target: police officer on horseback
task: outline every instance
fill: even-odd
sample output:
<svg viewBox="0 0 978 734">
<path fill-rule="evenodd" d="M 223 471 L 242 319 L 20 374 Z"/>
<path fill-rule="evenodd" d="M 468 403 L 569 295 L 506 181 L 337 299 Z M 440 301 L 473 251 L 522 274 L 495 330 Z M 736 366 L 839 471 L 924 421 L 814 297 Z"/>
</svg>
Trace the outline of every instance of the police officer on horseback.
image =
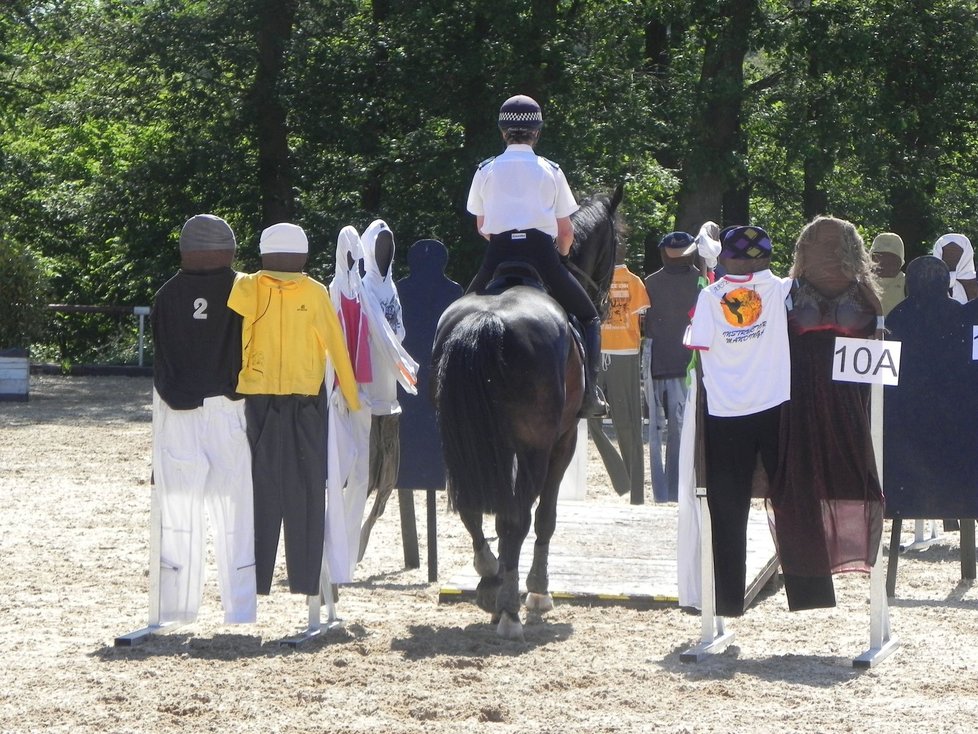
<svg viewBox="0 0 978 734">
<path fill-rule="evenodd" d="M 583 327 L 586 357 L 585 386 L 581 417 L 602 416 L 608 411 L 597 386 L 597 374 L 600 364 L 600 318 L 594 305 L 581 285 L 562 263 L 570 252 L 574 234 L 570 217 L 579 207 L 559 166 L 533 152 L 544 123 L 538 102 L 525 95 L 517 95 L 506 100 L 499 110 L 498 125 L 507 147 L 505 152 L 480 164 L 471 183 L 466 209 L 476 216 L 478 232 L 489 241 L 482 266 L 468 288 L 468 292 L 484 291 L 499 264 L 510 261 L 525 261 L 535 268 L 551 294 L 567 312 L 575 316 Z"/>
</svg>

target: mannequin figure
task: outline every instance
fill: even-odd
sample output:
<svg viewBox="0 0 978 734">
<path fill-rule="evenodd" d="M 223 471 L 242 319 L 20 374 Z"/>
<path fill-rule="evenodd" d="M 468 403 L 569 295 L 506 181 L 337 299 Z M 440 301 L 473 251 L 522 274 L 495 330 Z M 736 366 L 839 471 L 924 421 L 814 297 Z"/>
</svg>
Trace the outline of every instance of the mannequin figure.
<svg viewBox="0 0 978 734">
<path fill-rule="evenodd" d="M 328 390 L 324 384 L 328 358 L 347 409 L 356 411 L 360 406 L 352 368 L 340 326 L 325 286 L 301 271 L 308 257 L 308 240 L 303 230 L 294 224 L 282 223 L 266 228 L 259 239 L 263 270 L 237 279 L 227 305 L 243 316 L 242 361 L 237 390 L 245 394 L 248 436 L 252 450 L 255 509 L 255 557 L 258 594 L 269 594 L 281 528 L 284 524 L 287 573 L 292 594 L 319 595 L 324 543 Z"/>
</svg>

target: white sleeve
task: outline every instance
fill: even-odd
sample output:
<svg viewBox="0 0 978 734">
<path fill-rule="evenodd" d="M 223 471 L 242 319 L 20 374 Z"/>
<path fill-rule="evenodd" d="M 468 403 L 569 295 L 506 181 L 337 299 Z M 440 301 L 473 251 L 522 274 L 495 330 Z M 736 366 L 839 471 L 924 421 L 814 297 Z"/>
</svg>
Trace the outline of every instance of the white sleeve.
<svg viewBox="0 0 978 734">
<path fill-rule="evenodd" d="M 556 186 L 556 197 L 554 210 L 556 218 L 568 217 L 579 209 L 579 207 L 572 193 L 562 170 L 557 168 L 554 173 L 554 178 Z"/>
<path fill-rule="evenodd" d="M 780 279 L 782 282 L 781 292 L 783 300 L 788 311 L 792 311 L 793 305 L 791 298 L 791 292 L 795 282 L 793 278 L 786 277 Z"/>
<path fill-rule="evenodd" d="M 691 349 L 709 350 L 712 344 L 715 330 L 713 315 L 711 311 L 711 297 L 705 289 L 700 291 L 690 325 L 689 340 L 686 346 Z"/>
<path fill-rule="evenodd" d="M 483 169 L 481 168 L 476 171 L 471 184 L 466 205 L 468 211 L 472 214 L 478 216 L 485 216 L 485 210 L 482 192 L 484 185 L 484 176 Z"/>
</svg>

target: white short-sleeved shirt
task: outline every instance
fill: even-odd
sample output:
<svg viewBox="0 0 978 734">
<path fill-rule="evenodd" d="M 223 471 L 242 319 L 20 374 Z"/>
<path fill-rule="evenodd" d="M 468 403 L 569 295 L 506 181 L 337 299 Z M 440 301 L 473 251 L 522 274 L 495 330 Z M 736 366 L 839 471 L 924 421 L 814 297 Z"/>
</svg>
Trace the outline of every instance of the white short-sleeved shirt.
<svg viewBox="0 0 978 734">
<path fill-rule="evenodd" d="M 791 289 L 791 279 L 775 277 L 769 270 L 742 276 L 727 275 L 700 292 L 692 319 L 687 346 L 701 351 L 709 415 L 723 417 L 750 415 L 779 405 L 790 398 L 790 357 L 788 339 L 786 299 Z"/>
<path fill-rule="evenodd" d="M 535 154 L 531 145 L 511 144 L 504 153 L 481 164 L 475 173 L 468 196 L 467 208 L 470 213 L 484 217 L 482 232 L 486 234 L 497 234 L 513 230 L 537 229 L 557 238 L 557 219 L 569 216 L 579 208 L 562 172 L 558 165 Z"/>
</svg>

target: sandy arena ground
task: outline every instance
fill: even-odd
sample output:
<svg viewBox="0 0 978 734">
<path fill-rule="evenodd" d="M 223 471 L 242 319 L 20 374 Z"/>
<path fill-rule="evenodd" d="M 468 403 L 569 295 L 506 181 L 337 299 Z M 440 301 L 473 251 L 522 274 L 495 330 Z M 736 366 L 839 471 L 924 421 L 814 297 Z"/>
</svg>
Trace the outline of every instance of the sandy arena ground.
<svg viewBox="0 0 978 734">
<path fill-rule="evenodd" d="M 498 640 L 485 614 L 469 603 L 438 605 L 438 585 L 427 582 L 424 497 L 416 496 L 423 568 L 404 571 L 395 501 L 377 525 L 357 583 L 342 590 L 339 612 L 346 626 L 295 651 L 277 643 L 306 625 L 304 602 L 286 592 L 281 567 L 272 594 L 259 600 L 259 624 L 235 627 L 223 625 L 212 562 L 200 621 L 135 648 L 114 648 L 113 638 L 144 626 L 147 612 L 151 381 L 144 378 L 33 378 L 30 403 L 0 403 L 0 732 L 425 732 L 790 732 L 972 732 L 978 729 L 978 595 L 972 583 L 959 583 L 958 533 L 946 533 L 935 546 L 903 555 L 891 615 L 900 649 L 872 670 L 855 670 L 850 661 L 869 646 L 868 576 L 854 575 L 837 580 L 838 608 L 791 615 L 779 590 L 765 592 L 744 618 L 727 623 L 737 640 L 724 654 L 697 664 L 680 663 L 679 654 L 698 639 L 700 618 L 674 607 L 645 611 L 560 605 L 543 620 L 527 624 L 525 644 Z M 460 524 L 441 504 L 438 514 L 441 577 L 469 563 L 469 543 Z M 627 504 L 612 491 L 592 449 L 588 501 Z"/>
</svg>

